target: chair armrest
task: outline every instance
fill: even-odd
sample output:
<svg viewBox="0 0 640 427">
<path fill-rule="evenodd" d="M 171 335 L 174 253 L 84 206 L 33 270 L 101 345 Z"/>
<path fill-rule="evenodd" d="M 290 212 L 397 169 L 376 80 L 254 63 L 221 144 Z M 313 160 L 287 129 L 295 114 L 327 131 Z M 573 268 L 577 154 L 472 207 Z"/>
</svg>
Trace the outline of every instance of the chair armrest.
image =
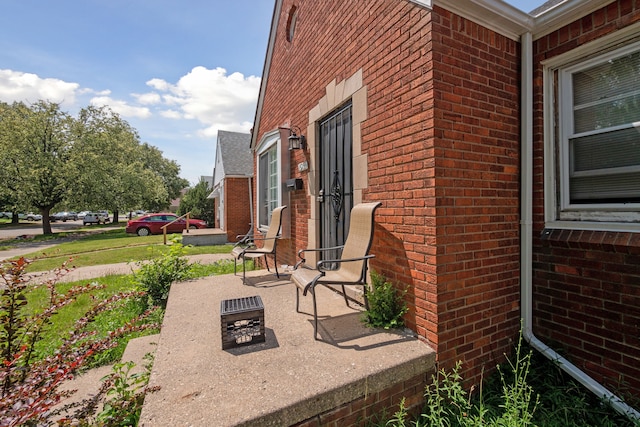
<svg viewBox="0 0 640 427">
<path fill-rule="evenodd" d="M 375 255 L 371 254 L 360 258 L 342 259 L 322 260 L 317 262 L 317 270 L 322 271 L 326 271 L 323 267 L 324 264 L 343 263 L 349 262 L 362 261 L 362 260 L 367 261 L 370 259 L 375 258 Z"/>
<path fill-rule="evenodd" d="M 340 245 L 342 246 L 337 246 L 325 248 L 312 248 L 302 249 L 298 251 L 298 257 L 301 259 L 294 265 L 294 270 L 298 268 L 298 267 L 306 262 L 306 260 L 303 256 L 304 252 L 322 252 L 332 250 L 343 249 L 345 245 Z"/>
</svg>

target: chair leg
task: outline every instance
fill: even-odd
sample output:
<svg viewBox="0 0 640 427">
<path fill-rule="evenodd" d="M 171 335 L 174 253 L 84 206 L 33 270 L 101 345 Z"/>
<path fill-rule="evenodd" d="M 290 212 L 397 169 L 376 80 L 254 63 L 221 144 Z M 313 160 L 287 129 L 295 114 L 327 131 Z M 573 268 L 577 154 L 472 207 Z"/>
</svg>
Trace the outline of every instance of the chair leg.
<svg viewBox="0 0 640 427">
<path fill-rule="evenodd" d="M 234 257 L 234 276 L 236 275 L 237 271 L 237 257 Z"/>
<path fill-rule="evenodd" d="M 277 262 L 276 258 L 275 253 L 273 254 L 274 258 L 274 266 L 276 273 L 276 277 L 279 278 L 279 274 L 277 266 Z M 266 254 L 265 257 L 266 259 Z"/>
<path fill-rule="evenodd" d="M 246 285 L 246 261 L 245 257 L 242 258 L 243 272 L 243 285 Z"/>
<path fill-rule="evenodd" d="M 313 285 L 310 289 L 312 294 L 313 305 L 314 317 L 314 339 L 318 341 L 318 325 L 317 306 L 316 299 L 315 288 Z"/>
<path fill-rule="evenodd" d="M 363 296 L 364 300 L 365 308 L 368 312 L 369 308 L 368 297 L 368 285 L 365 283 L 363 286 Z"/>
<path fill-rule="evenodd" d="M 299 307 L 300 295 L 300 290 L 296 285 L 296 312 L 300 313 Z"/>
<path fill-rule="evenodd" d="M 350 307 L 348 299 L 346 292 L 345 286 L 343 284 L 342 286 L 342 291 L 345 302 L 348 308 L 349 307 Z"/>
<path fill-rule="evenodd" d="M 264 254 L 264 262 L 268 271 L 269 272 L 270 272 L 270 268 L 268 264 L 267 254 Z"/>
</svg>

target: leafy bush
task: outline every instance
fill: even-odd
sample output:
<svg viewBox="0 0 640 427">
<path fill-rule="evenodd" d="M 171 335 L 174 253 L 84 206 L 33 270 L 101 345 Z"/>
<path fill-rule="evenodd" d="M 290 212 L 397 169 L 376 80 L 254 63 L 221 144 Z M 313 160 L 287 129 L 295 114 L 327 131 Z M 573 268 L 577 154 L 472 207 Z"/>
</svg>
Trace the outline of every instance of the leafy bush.
<svg viewBox="0 0 640 427">
<path fill-rule="evenodd" d="M 174 240 L 167 253 L 150 261 L 138 263 L 139 269 L 134 273 L 133 278 L 134 283 L 149 296 L 149 301 L 145 303 L 148 304 L 165 308 L 171 285 L 174 281 L 178 281 L 186 279 L 190 277 L 191 266 L 188 260 L 185 256 L 185 250 L 183 245 Z"/>
<path fill-rule="evenodd" d="M 55 272 L 55 277 L 42 285 L 30 284 L 25 277 L 25 270 L 29 263 L 25 258 L 0 265 L 1 292 L 0 297 L 0 420 L 1 426 L 17 426 L 46 424 L 52 415 L 51 408 L 72 392 L 60 392 L 58 387 L 87 365 L 93 356 L 114 346 L 117 338 L 134 331 L 140 331 L 159 326 L 142 322 L 150 312 L 146 312 L 102 338 L 96 338 L 95 333 L 88 330 L 88 325 L 100 314 L 108 311 L 122 300 L 141 296 L 139 292 L 122 293 L 94 302 L 90 309 L 79 320 L 54 354 L 38 360 L 34 357 L 35 347 L 51 324 L 51 318 L 63 307 L 72 303 L 76 296 L 103 287 L 96 284 L 72 287 L 64 293 L 59 293 L 56 286 L 59 279 L 67 270 L 64 265 Z M 32 288 L 45 285 L 49 293 L 47 306 L 42 310 L 34 313 L 27 309 L 28 300 L 26 295 Z"/>
<path fill-rule="evenodd" d="M 364 322 L 373 327 L 382 327 L 386 329 L 403 327 L 404 323 L 403 316 L 408 310 L 404 297 L 406 290 L 400 291 L 397 289 L 381 275 L 371 270 L 371 278 L 372 284 L 370 292 L 367 293 L 369 308 L 364 315 Z"/>
</svg>

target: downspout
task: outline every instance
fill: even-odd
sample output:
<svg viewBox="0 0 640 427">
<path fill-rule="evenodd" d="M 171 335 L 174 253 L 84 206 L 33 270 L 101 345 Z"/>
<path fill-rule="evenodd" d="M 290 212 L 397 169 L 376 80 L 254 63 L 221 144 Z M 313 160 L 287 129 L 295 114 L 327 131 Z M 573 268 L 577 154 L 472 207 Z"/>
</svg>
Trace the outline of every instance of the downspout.
<svg viewBox="0 0 640 427">
<path fill-rule="evenodd" d="M 254 219 L 253 202 L 252 181 L 253 176 L 247 176 L 248 180 L 249 196 L 250 201 L 249 205 L 250 209 L 250 233 L 253 233 L 254 225 Z"/>
<path fill-rule="evenodd" d="M 521 38 L 522 61 L 521 66 L 522 77 L 521 86 L 521 142 L 522 146 L 521 161 L 521 301 L 522 333 L 525 340 L 535 349 L 554 362 L 564 371 L 596 395 L 606 401 L 619 413 L 635 420 L 640 420 L 640 413 L 625 403 L 621 399 L 542 342 L 532 332 L 533 323 L 532 256 L 533 240 L 532 236 L 533 220 L 533 56 L 532 37 L 531 33 L 524 33 Z"/>
</svg>

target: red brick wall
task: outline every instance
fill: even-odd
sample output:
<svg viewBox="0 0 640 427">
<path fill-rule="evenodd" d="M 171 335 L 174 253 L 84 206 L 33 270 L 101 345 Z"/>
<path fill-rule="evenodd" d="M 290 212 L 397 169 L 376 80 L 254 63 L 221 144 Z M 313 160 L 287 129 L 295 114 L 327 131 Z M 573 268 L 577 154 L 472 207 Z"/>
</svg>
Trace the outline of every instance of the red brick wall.
<svg viewBox="0 0 640 427">
<path fill-rule="evenodd" d="M 629 0 L 617 1 L 534 42 L 534 60 L 537 65 L 535 72 L 534 172 L 534 333 L 598 381 L 623 394 L 630 392 L 640 397 L 640 234 L 573 230 L 544 230 L 543 155 L 543 99 L 542 68 L 540 61 L 568 51 L 640 20 L 640 3 Z"/>
<path fill-rule="evenodd" d="M 492 369 L 504 353 L 509 353 L 519 328 L 520 308 L 519 276 L 520 272 L 519 253 L 519 179 L 520 169 L 519 114 L 519 44 L 467 20 L 436 7 L 432 35 L 433 40 L 434 106 L 435 218 L 436 264 L 438 299 L 438 354 L 447 366 L 459 359 L 477 376 L 483 368 Z"/>
<path fill-rule="evenodd" d="M 427 382 L 427 374 L 423 374 L 384 390 L 360 398 L 325 413 L 320 414 L 295 426 L 300 427 L 341 427 L 366 425 L 367 420 L 376 423 L 384 422 L 391 417 L 398 410 L 403 397 L 409 414 L 415 417 L 424 409 L 424 394 L 425 388 L 431 381 Z"/>
<path fill-rule="evenodd" d="M 298 18 L 296 33 L 292 43 L 287 43 L 284 32 L 291 1 L 284 1 L 257 138 L 285 122 L 307 124 L 309 112 L 324 94 L 327 83 L 344 80 L 361 68 L 368 98 L 368 118 L 362 125 L 362 152 L 368 154 L 368 187 L 364 194 L 364 201 L 381 201 L 372 251 L 377 256 L 371 266 L 399 286 L 409 288 L 407 324 L 437 350 L 440 367 L 451 367 L 460 359 L 472 380 L 477 380 L 482 366 L 491 369 L 516 337 L 519 325 L 519 211 L 518 44 L 436 7 L 433 12 L 404 0 L 325 1 L 320 9 L 311 0 L 297 0 Z M 294 264 L 296 250 L 306 246 L 310 198 L 302 192 L 296 192 L 291 201 L 292 239 L 279 246 L 279 262 Z M 298 173 L 294 165 L 307 159 L 302 151 L 293 154 L 291 165 L 292 175 L 307 181 L 307 173 Z"/>
<path fill-rule="evenodd" d="M 237 236 L 246 234 L 249 229 L 251 221 L 251 214 L 249 191 L 249 184 L 247 178 L 225 178 L 224 185 L 225 197 L 224 208 L 224 223 L 228 242 L 236 242 Z"/>
</svg>

